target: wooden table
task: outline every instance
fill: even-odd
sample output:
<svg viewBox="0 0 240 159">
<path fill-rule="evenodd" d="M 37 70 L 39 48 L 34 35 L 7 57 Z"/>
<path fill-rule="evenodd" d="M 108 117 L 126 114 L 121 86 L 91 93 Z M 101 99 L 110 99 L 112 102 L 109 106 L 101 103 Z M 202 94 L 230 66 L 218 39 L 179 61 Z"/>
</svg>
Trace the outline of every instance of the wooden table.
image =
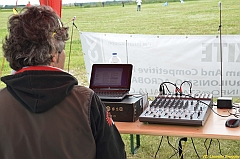
<svg viewBox="0 0 240 159">
<path fill-rule="evenodd" d="M 149 135 L 166 136 L 187 137 L 202 138 L 206 138 L 236 140 L 240 140 L 240 127 L 234 128 L 229 128 L 225 126 L 225 121 L 226 123 L 227 118 L 236 118 L 232 116 L 228 117 L 221 117 L 212 112 L 211 112 L 204 126 L 198 126 L 200 127 L 192 126 L 184 126 L 172 125 L 152 124 L 148 124 L 141 122 L 138 121 L 134 122 L 115 122 L 116 125 L 118 129 L 121 134 L 130 134 L 131 136 L 131 152 L 134 154 L 139 146 L 140 146 L 140 135 Z M 225 116 L 229 114 L 227 109 L 220 109 L 214 108 L 214 111 L 217 113 Z M 133 134 L 135 134 L 137 138 L 137 145 L 134 149 L 133 137 Z"/>
</svg>

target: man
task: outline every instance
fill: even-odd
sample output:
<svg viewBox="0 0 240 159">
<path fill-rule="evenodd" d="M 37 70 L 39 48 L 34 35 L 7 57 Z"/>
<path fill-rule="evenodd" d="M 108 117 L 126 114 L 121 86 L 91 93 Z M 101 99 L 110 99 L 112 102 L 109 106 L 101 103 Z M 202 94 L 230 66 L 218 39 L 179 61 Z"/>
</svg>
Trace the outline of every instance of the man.
<svg viewBox="0 0 240 159">
<path fill-rule="evenodd" d="M 83 86 L 79 86 L 77 80 L 69 74 L 63 71 L 65 56 L 64 46 L 68 36 L 68 28 L 64 27 L 59 17 L 50 7 L 44 6 L 32 6 L 24 8 L 19 14 L 10 17 L 8 28 L 9 34 L 3 43 L 3 52 L 12 69 L 16 71 L 15 74 L 0 78 L 7 86 L 0 91 L 0 158 L 3 159 L 104 159 L 125 159 L 126 155 L 122 139 L 109 114 L 99 98 L 92 90 Z"/>
<path fill-rule="evenodd" d="M 29 7 L 31 6 L 31 4 L 29 0 L 28 3 L 26 6 Z"/>
<path fill-rule="evenodd" d="M 142 1 L 140 0 L 136 0 L 137 4 L 137 11 L 141 11 L 141 5 Z"/>
</svg>

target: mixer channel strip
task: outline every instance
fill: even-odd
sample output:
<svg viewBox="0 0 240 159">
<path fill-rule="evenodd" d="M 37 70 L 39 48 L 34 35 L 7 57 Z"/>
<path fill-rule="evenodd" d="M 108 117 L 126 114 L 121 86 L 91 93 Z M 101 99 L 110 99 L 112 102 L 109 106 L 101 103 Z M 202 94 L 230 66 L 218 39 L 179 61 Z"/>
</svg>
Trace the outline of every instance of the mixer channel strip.
<svg viewBox="0 0 240 159">
<path fill-rule="evenodd" d="M 198 126 L 203 126 L 205 123 L 211 111 L 211 110 L 213 103 L 212 101 L 213 97 L 211 94 L 197 94 L 193 95 L 178 96 L 174 95 L 161 95 L 155 98 L 152 102 L 143 112 L 139 117 L 139 121 L 142 122 L 154 123 L 163 124 L 179 125 Z"/>
</svg>

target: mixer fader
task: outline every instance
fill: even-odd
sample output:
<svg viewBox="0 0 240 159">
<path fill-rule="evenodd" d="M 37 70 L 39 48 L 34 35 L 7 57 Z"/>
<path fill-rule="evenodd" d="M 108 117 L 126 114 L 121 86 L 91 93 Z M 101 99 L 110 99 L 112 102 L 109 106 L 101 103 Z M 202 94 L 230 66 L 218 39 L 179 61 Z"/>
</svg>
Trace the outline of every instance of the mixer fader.
<svg viewBox="0 0 240 159">
<path fill-rule="evenodd" d="M 212 98 L 213 98 L 211 94 L 196 94 L 194 95 L 181 95 L 183 96 L 175 95 L 160 95 L 153 100 L 151 104 L 147 107 L 139 117 L 139 121 L 144 122 L 153 123 L 168 124 L 181 125 L 202 126 L 204 125 L 211 111 L 212 105 Z"/>
</svg>

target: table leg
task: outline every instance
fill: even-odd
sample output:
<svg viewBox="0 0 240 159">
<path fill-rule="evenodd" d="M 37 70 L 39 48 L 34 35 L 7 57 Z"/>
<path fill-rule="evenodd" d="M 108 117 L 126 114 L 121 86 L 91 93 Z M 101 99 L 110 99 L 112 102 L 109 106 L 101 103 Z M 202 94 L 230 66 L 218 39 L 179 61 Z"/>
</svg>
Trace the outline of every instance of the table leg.
<svg viewBox="0 0 240 159">
<path fill-rule="evenodd" d="M 136 146 L 135 148 L 134 141 L 134 135 L 132 134 L 130 134 L 130 140 L 131 152 L 132 154 L 136 154 L 136 151 L 139 149 L 140 145 L 140 135 L 136 135 Z"/>
</svg>

